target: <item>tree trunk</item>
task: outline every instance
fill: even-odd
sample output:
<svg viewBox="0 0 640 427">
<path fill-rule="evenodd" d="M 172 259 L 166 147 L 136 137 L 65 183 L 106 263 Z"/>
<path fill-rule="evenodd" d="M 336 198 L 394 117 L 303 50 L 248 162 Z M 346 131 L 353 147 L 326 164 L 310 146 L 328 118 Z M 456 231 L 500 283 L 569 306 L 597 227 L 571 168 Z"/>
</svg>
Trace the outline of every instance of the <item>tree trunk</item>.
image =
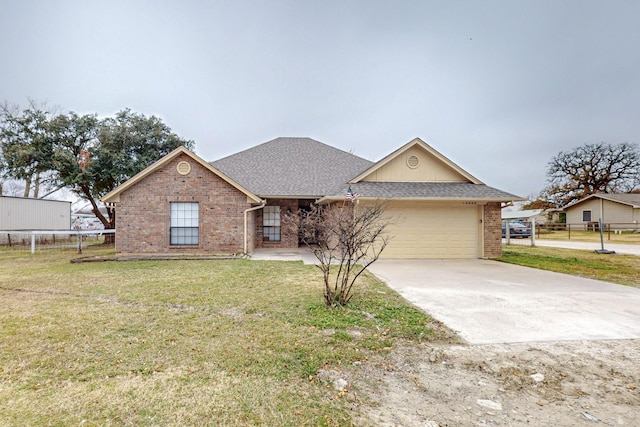
<svg viewBox="0 0 640 427">
<path fill-rule="evenodd" d="M 28 198 L 30 196 L 31 186 L 31 178 L 27 178 L 26 180 L 25 178 L 25 183 L 24 198 Z"/>
<path fill-rule="evenodd" d="M 33 197 L 37 199 L 39 197 L 40 181 L 40 172 L 37 172 L 35 176 L 34 183 L 34 193 Z"/>
<path fill-rule="evenodd" d="M 115 245 L 115 233 L 104 234 L 104 240 L 103 244 L 106 245 Z"/>
<path fill-rule="evenodd" d="M 89 189 L 86 185 L 81 185 L 80 188 L 86 199 L 90 202 L 92 207 L 92 211 L 96 216 L 102 223 L 105 229 L 115 229 L 115 209 L 111 207 L 107 207 L 108 218 L 103 215 L 100 211 L 98 206 Z M 111 245 L 115 244 L 115 234 L 105 234 L 104 244 L 108 244 Z"/>
</svg>

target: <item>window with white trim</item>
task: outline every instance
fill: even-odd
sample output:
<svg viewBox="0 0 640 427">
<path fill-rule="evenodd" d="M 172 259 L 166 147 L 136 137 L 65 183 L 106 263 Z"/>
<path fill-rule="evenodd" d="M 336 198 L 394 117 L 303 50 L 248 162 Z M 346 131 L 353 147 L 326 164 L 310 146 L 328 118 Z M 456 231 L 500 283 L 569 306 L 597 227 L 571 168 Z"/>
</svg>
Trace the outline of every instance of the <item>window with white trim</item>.
<svg viewBox="0 0 640 427">
<path fill-rule="evenodd" d="M 582 210 L 583 222 L 591 222 L 592 220 L 592 214 L 591 216 L 592 211 L 590 210 L 584 210 L 583 212 Z"/>
<path fill-rule="evenodd" d="M 280 206 L 265 206 L 263 209 L 263 241 L 279 242 L 281 240 L 280 213 Z"/>
<path fill-rule="evenodd" d="M 170 245 L 185 246 L 194 246 L 199 244 L 199 203 L 195 202 L 170 202 Z"/>
</svg>

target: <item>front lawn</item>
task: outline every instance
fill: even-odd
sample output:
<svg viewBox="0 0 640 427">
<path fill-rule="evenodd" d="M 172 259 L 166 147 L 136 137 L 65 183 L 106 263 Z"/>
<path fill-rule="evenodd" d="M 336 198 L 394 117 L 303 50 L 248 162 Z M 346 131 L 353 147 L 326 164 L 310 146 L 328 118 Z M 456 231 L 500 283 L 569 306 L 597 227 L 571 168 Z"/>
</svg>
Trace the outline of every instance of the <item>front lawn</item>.
<svg viewBox="0 0 640 427">
<path fill-rule="evenodd" d="M 321 275 L 315 267 L 296 262 L 267 262 L 240 260 L 111 262 L 71 264 L 64 255 L 0 258 L 0 425 L 321 425 L 350 425 L 352 409 L 360 403 L 354 390 L 348 388 L 341 393 L 315 376 L 320 369 L 347 372 L 387 353 L 399 339 L 413 341 L 439 338 L 428 326 L 433 321 L 370 275 L 364 277 L 349 308 L 329 309 L 323 306 Z"/>
<path fill-rule="evenodd" d="M 499 260 L 504 262 L 558 272 L 626 285 L 640 287 L 640 257 L 629 255 L 607 254 L 598 254 L 593 251 L 545 247 L 513 246 L 503 249 L 503 255 Z"/>
</svg>

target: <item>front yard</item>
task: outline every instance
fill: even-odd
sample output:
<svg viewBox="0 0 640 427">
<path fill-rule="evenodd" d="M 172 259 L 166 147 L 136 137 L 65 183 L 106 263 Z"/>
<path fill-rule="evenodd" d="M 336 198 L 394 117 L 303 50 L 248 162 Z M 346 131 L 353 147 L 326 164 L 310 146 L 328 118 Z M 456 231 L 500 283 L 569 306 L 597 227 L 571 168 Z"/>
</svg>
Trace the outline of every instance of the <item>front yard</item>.
<svg viewBox="0 0 640 427">
<path fill-rule="evenodd" d="M 367 274 L 350 308 L 330 311 L 323 306 L 318 269 L 295 262 L 267 262 L 238 260 L 202 261 L 151 261 L 69 264 L 68 254 L 24 256 L 6 254 L 0 257 L 0 425 L 290 425 L 547 425 L 570 426 L 595 422 L 630 425 L 638 419 L 640 348 L 638 340 L 594 341 L 465 346 L 442 325 L 419 312 L 373 277 Z M 599 255 L 584 251 L 514 247 L 506 251 L 502 260 L 637 285 L 640 257 Z M 333 383 L 336 378 L 347 380 L 337 390 Z"/>
<path fill-rule="evenodd" d="M 65 255 L 38 255 L 0 259 L 0 425 L 349 425 L 362 400 L 351 383 L 337 390 L 329 378 L 386 358 L 396 344 L 438 339 L 446 333 L 427 316 L 412 307 L 371 275 L 365 276 L 351 306 L 345 309 L 326 309 L 322 302 L 320 274 L 317 268 L 294 262 L 266 262 L 239 260 L 114 262 L 70 264 Z"/>
</svg>

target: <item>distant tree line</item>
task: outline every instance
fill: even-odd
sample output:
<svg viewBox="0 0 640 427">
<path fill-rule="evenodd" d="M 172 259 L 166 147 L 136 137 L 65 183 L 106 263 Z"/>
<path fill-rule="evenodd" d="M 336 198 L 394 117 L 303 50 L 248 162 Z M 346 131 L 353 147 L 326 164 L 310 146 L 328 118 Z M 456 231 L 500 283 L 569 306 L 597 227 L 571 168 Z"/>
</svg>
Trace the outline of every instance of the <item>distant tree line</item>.
<svg viewBox="0 0 640 427">
<path fill-rule="evenodd" d="M 74 112 L 64 113 L 50 111 L 31 101 L 26 108 L 4 103 L 0 108 L 0 186 L 3 180 L 19 180 L 25 182 L 24 197 L 46 197 L 44 190 L 52 191 L 65 187 L 91 203 L 93 212 L 106 228 L 115 228 L 115 212 L 107 207 L 106 217 L 99 209 L 98 199 L 179 146 L 193 149 L 195 142 L 180 138 L 157 117 L 135 113 L 128 109 L 123 109 L 114 116 L 100 119 L 96 114 L 80 115 Z"/>
</svg>

